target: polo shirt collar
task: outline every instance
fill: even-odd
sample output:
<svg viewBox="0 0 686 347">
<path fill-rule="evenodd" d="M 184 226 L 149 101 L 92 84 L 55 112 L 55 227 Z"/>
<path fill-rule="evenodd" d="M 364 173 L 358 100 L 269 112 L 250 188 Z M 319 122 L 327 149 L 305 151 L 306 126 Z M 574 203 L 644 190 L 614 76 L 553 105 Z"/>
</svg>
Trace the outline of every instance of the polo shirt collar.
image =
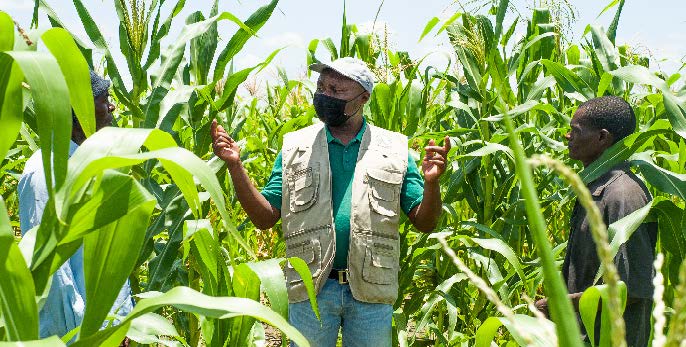
<svg viewBox="0 0 686 347">
<path fill-rule="evenodd" d="M 364 116 L 363 118 L 363 122 L 361 127 L 359 131 L 356 136 L 350 143 L 359 142 L 361 142 L 365 131 L 366 129 L 366 120 Z M 327 143 L 333 143 L 331 142 L 342 143 L 332 135 L 328 127 L 329 126 L 325 126 L 326 131 Z"/>
</svg>

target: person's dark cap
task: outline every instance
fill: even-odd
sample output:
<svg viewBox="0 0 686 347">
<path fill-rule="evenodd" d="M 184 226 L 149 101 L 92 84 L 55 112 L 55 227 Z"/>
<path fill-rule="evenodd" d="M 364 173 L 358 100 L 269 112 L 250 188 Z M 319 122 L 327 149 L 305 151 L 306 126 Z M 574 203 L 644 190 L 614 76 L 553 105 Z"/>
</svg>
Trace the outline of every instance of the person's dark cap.
<svg viewBox="0 0 686 347">
<path fill-rule="evenodd" d="M 91 81 L 91 85 L 94 98 L 96 98 L 102 95 L 109 89 L 110 85 L 110 81 L 105 79 L 98 75 L 94 71 L 90 70 Z"/>
</svg>

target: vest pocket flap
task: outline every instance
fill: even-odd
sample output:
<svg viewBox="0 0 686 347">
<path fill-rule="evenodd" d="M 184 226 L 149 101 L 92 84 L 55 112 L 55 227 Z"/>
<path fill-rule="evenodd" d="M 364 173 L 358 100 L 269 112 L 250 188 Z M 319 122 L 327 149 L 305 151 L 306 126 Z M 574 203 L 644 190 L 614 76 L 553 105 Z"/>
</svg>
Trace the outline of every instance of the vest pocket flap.
<svg viewBox="0 0 686 347">
<path fill-rule="evenodd" d="M 296 257 L 301 259 L 306 263 L 312 277 L 315 278 L 321 273 L 321 246 L 319 238 L 312 238 L 308 239 L 309 235 L 300 235 L 295 237 L 293 241 L 287 240 L 287 246 L 286 253 L 287 257 Z M 288 261 L 285 271 L 287 282 L 292 285 L 303 282 L 301 276 L 294 268 L 292 264 Z"/>
<path fill-rule="evenodd" d="M 371 186 L 371 194 L 372 194 L 374 198 L 385 201 L 395 201 L 395 195 L 396 189 L 393 187 L 388 187 L 380 186 L 376 185 L 378 186 Z"/>
<path fill-rule="evenodd" d="M 291 171 L 288 175 L 288 186 L 290 206 L 292 212 L 300 212 L 308 209 L 316 202 L 319 182 L 319 167 L 315 165 L 295 171 Z"/>
<path fill-rule="evenodd" d="M 375 180 L 384 182 L 393 185 L 397 185 L 403 182 L 403 174 L 399 172 L 396 172 L 379 169 L 367 169 L 367 176 Z"/>
<path fill-rule="evenodd" d="M 372 247 L 367 247 L 366 250 L 365 258 L 362 270 L 362 276 L 365 281 L 371 283 L 385 285 L 392 284 L 395 280 L 397 283 L 397 272 L 395 269 L 395 258 L 393 255 L 386 253 L 381 253 Z"/>
<path fill-rule="evenodd" d="M 310 206 L 314 196 L 315 190 L 316 189 L 309 189 L 300 194 L 292 199 L 293 204 L 296 206 L 305 206 L 309 207 Z"/>
<path fill-rule="evenodd" d="M 305 173 L 299 176 L 297 176 L 294 180 L 294 189 L 295 191 L 299 191 L 303 189 L 303 188 L 310 187 L 312 184 L 313 179 L 312 181 L 313 174 L 311 168 L 309 168 Z"/>
<path fill-rule="evenodd" d="M 303 260 L 305 263 L 310 264 L 314 262 L 316 258 L 315 255 L 315 248 L 312 240 L 307 240 L 288 246 L 290 256 L 297 257 Z M 288 266 L 291 268 L 293 268 L 289 261 Z"/>
<path fill-rule="evenodd" d="M 380 200 L 388 202 L 392 202 L 398 200 L 399 186 L 402 182 L 403 176 L 401 173 L 375 169 L 370 169 L 366 172 L 369 178 L 368 182 L 370 189 L 370 193 L 373 198 L 372 200 Z M 389 214 L 378 211 L 382 214 L 389 215 Z M 384 209 L 388 209 L 388 205 L 387 207 Z"/>
<path fill-rule="evenodd" d="M 377 253 L 372 253 L 371 258 L 373 266 L 381 268 L 393 269 L 394 257 L 391 255 L 381 254 Z"/>
</svg>

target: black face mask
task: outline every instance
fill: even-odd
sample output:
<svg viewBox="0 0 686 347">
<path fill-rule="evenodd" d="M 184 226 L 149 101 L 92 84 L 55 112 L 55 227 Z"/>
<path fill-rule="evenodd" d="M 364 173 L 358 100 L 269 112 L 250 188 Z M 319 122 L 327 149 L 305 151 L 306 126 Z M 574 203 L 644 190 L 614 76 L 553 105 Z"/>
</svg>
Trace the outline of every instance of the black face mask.
<svg viewBox="0 0 686 347">
<path fill-rule="evenodd" d="M 345 123 L 352 115 L 345 115 L 345 107 L 347 103 L 362 95 L 364 92 L 349 100 L 340 99 L 328 96 L 322 93 L 315 93 L 313 99 L 313 104 L 316 112 L 320 120 L 329 126 L 337 127 Z M 353 115 L 358 112 L 356 110 Z"/>
</svg>

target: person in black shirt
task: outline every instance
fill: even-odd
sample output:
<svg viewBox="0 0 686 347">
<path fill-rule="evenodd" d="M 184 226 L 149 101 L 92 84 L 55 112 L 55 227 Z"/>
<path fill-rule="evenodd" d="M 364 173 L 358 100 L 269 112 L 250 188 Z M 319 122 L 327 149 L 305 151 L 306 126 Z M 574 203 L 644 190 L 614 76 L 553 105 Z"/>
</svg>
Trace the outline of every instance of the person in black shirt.
<svg viewBox="0 0 686 347">
<path fill-rule="evenodd" d="M 626 329 L 626 338 L 628 346 L 641 347 L 648 345 L 651 331 L 651 316 L 654 270 L 652 264 L 654 259 L 657 234 L 657 223 L 643 223 L 620 248 L 614 259 L 620 278 L 627 286 L 627 304 L 624 314 Z M 606 149 L 635 131 L 636 118 L 630 105 L 620 97 L 607 96 L 587 101 L 578 108 L 570 123 L 571 131 L 566 135 L 570 158 L 581 161 L 586 168 L 601 156 Z M 650 203 L 652 199 L 645 185 L 630 169 L 627 162 L 617 165 L 599 178 L 587 185 L 592 196 L 602 215 L 604 223 L 608 226 Z M 600 265 L 585 209 L 576 201 L 570 221 L 570 234 L 562 270 L 570 296 L 577 312 L 579 300 L 583 292 L 592 285 Z M 542 299 L 536 302 L 536 307 L 547 315 L 547 299 Z"/>
</svg>

